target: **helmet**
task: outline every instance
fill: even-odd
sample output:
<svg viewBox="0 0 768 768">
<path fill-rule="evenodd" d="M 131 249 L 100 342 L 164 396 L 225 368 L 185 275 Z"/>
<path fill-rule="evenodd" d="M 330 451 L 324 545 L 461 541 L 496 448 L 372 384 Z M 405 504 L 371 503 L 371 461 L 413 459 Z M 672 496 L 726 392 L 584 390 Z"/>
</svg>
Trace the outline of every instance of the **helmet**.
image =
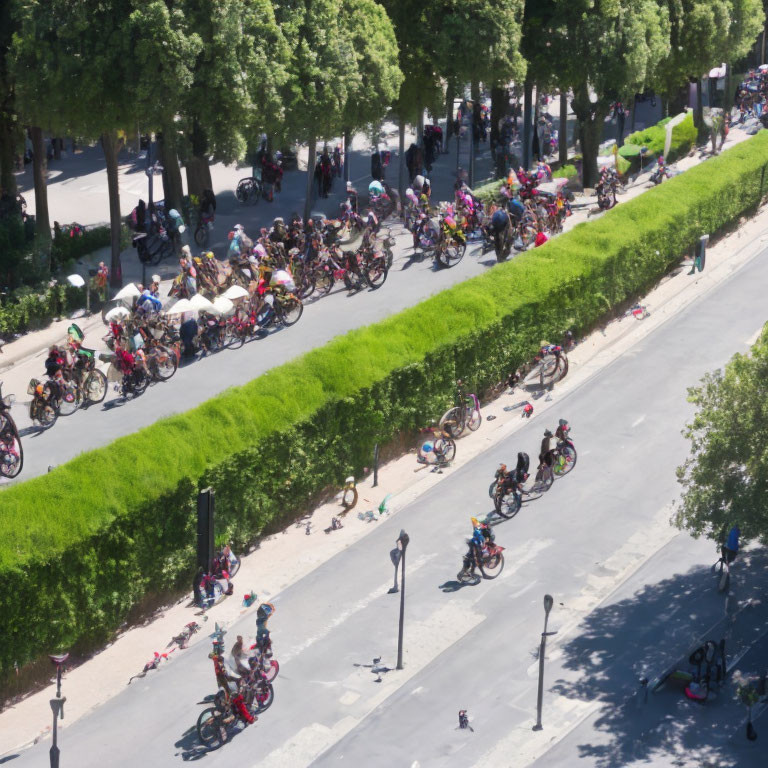
<svg viewBox="0 0 768 768">
<path fill-rule="evenodd" d="M 284 225 L 284 219 L 281 217 L 276 217 L 273 222 L 273 225 L 277 226 L 278 225 Z"/>
<path fill-rule="evenodd" d="M 423 186 L 425 181 L 425 177 L 421 175 L 417 175 L 413 180 L 413 185 L 414 189 L 420 190 Z"/>
<path fill-rule="evenodd" d="M 425 442 L 422 446 L 422 450 L 424 453 L 428 453 L 433 451 L 433 444 L 429 442 Z"/>
<path fill-rule="evenodd" d="M 243 225 L 239 224 L 236 224 L 234 227 L 234 231 L 237 232 L 244 232 L 244 228 Z"/>
<path fill-rule="evenodd" d="M 477 518 L 473 517 L 471 517 L 471 521 L 473 526 L 473 528 L 480 528 L 481 524 Z"/>
<path fill-rule="evenodd" d="M 545 429 L 544 434 L 545 437 L 552 437 L 553 434 L 549 429 Z"/>
</svg>

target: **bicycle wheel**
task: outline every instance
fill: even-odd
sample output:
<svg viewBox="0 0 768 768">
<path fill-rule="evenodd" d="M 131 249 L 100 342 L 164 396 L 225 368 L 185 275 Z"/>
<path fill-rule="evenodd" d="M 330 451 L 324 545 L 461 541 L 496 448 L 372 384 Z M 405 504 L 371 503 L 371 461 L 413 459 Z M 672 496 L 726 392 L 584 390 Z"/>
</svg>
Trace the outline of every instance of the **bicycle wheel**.
<svg viewBox="0 0 768 768">
<path fill-rule="evenodd" d="M 291 326 L 298 322 L 303 313 L 303 304 L 298 298 L 291 296 L 279 302 L 278 306 L 280 319 L 283 325 L 287 327 Z"/>
<path fill-rule="evenodd" d="M 154 377 L 161 381 L 167 381 L 174 375 L 177 369 L 177 361 L 175 355 L 164 347 L 158 347 L 153 350 L 151 370 Z"/>
<path fill-rule="evenodd" d="M 274 701 L 274 689 L 271 683 L 262 679 L 255 682 L 253 693 L 253 698 L 250 704 L 249 709 L 258 713 L 264 712 L 271 706 Z"/>
<path fill-rule="evenodd" d="M 253 179 L 247 178 L 241 180 L 238 184 L 235 193 L 237 200 L 241 203 L 246 203 L 254 191 L 253 188 Z"/>
<path fill-rule="evenodd" d="M 59 415 L 58 410 L 49 403 L 39 405 L 35 416 L 43 429 L 48 429 L 54 425 Z"/>
<path fill-rule="evenodd" d="M 538 488 L 542 493 L 548 491 L 551 487 L 554 481 L 554 477 L 552 471 L 541 469 L 537 472 L 535 480 L 534 488 L 538 486 Z"/>
<path fill-rule="evenodd" d="M 134 386 L 134 396 L 139 396 L 146 390 L 150 382 L 150 376 L 142 371 L 135 373 Z"/>
<path fill-rule="evenodd" d="M 439 424 L 440 428 L 444 430 L 454 438 L 459 438 L 463 433 L 466 426 L 463 416 L 462 409 L 458 407 L 454 407 L 447 411 L 440 420 Z"/>
<path fill-rule="evenodd" d="M 510 493 L 501 498 L 496 512 L 506 519 L 511 519 L 517 514 L 520 509 L 521 503 L 519 498 L 514 493 Z"/>
<path fill-rule="evenodd" d="M 278 661 L 274 659 L 270 659 L 266 665 L 266 669 L 263 669 L 264 678 L 267 683 L 272 683 L 277 676 L 279 672 L 279 665 Z"/>
<path fill-rule="evenodd" d="M 528 249 L 535 241 L 537 232 L 534 226 L 529 225 L 521 227 L 519 233 L 519 237 L 515 242 L 521 245 L 515 245 L 516 249 L 524 251 Z"/>
<path fill-rule="evenodd" d="M 343 507 L 347 510 L 352 509 L 357 504 L 358 498 L 358 491 L 356 487 L 349 487 L 344 489 L 341 502 Z"/>
<path fill-rule="evenodd" d="M 466 423 L 466 425 L 470 431 L 476 431 L 480 426 L 482 422 L 482 416 L 478 409 L 474 409 L 469 412 L 469 417 Z"/>
<path fill-rule="evenodd" d="M 435 442 L 435 452 L 437 455 L 442 457 L 442 462 L 449 463 L 454 460 L 456 451 L 456 445 L 453 439 L 449 437 L 440 437 Z"/>
<path fill-rule="evenodd" d="M 541 386 L 545 387 L 553 385 L 559 378 L 558 373 L 558 358 L 551 356 L 546 356 L 542 362 L 540 368 L 540 373 L 539 377 Z"/>
<path fill-rule="evenodd" d="M 214 708 L 207 708 L 201 713 L 197 721 L 196 728 L 199 738 L 202 744 L 210 749 L 216 749 L 226 741 L 227 731 L 221 712 Z"/>
<path fill-rule="evenodd" d="M 84 387 L 86 399 L 93 404 L 97 404 L 102 402 L 106 395 L 108 386 L 105 374 L 100 369 L 95 369 L 91 371 L 86 379 Z"/>
<path fill-rule="evenodd" d="M 553 473 L 559 477 L 564 476 L 572 470 L 576 463 L 577 455 L 576 449 L 568 445 L 564 445 L 560 450 L 557 458 L 553 466 Z"/>
<path fill-rule="evenodd" d="M 59 405 L 59 415 L 65 417 L 73 414 L 81 406 L 83 399 L 82 392 L 75 382 L 71 381 L 62 384 L 63 393 Z"/>
<path fill-rule="evenodd" d="M 365 270 L 365 278 L 371 288 L 376 289 L 382 286 L 386 280 L 388 272 L 383 259 L 375 259 L 371 265 Z"/>
<path fill-rule="evenodd" d="M 234 327 L 230 325 L 225 338 L 228 338 L 227 345 L 230 349 L 237 349 L 243 346 L 245 341 L 245 330 Z"/>
<path fill-rule="evenodd" d="M 486 579 L 494 579 L 498 577 L 502 571 L 504 566 L 504 560 L 503 553 L 499 552 L 490 555 L 483 563 L 483 577 Z"/>
<path fill-rule="evenodd" d="M 303 271 L 301 275 L 297 289 L 297 295 L 302 300 L 309 298 L 315 290 L 316 286 L 315 275 L 309 271 Z"/>
<path fill-rule="evenodd" d="M 0 475 L 12 479 L 19 475 L 23 466 L 23 448 L 17 432 L 14 427 L 9 432 L 4 439 L 0 440 Z"/>
<path fill-rule="evenodd" d="M 498 486 L 498 484 L 496 480 L 495 480 L 490 484 L 489 489 L 489 498 L 494 499 L 496 495 L 496 491 Z"/>
<path fill-rule="evenodd" d="M 451 243 L 438 251 L 437 254 L 439 263 L 448 268 L 450 268 L 458 264 L 462 259 L 466 250 L 466 244 L 459 244 Z"/>
</svg>

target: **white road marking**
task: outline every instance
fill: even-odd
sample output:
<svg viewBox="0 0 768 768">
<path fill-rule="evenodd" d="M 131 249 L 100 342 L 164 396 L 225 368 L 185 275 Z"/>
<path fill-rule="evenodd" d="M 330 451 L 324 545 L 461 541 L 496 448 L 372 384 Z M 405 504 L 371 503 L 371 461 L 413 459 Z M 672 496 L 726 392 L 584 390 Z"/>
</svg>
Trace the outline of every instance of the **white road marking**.
<svg viewBox="0 0 768 768">
<path fill-rule="evenodd" d="M 631 426 L 634 428 L 641 424 L 645 420 L 646 416 L 647 415 L 643 414 L 637 419 L 633 422 Z"/>
<path fill-rule="evenodd" d="M 297 656 L 319 640 L 325 637 L 333 630 L 342 624 L 353 615 L 365 609 L 376 599 L 384 595 L 391 586 L 391 578 L 356 603 L 349 609 L 340 613 L 316 635 L 308 638 L 303 642 L 291 649 L 281 657 L 281 662 L 284 663 Z M 413 563 L 408 565 L 409 575 L 420 568 L 438 554 L 434 553 L 417 558 Z"/>
</svg>

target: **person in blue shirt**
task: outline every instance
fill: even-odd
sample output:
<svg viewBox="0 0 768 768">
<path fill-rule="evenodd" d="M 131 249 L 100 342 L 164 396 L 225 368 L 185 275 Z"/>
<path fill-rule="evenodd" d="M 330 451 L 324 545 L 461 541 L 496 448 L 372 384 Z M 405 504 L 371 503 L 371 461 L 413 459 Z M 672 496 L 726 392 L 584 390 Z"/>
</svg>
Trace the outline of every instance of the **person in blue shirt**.
<svg viewBox="0 0 768 768">
<path fill-rule="evenodd" d="M 137 300 L 137 308 L 146 311 L 159 311 L 162 307 L 162 303 L 158 296 L 159 292 L 159 285 L 155 282 L 150 284 L 149 288 L 143 290 Z"/>
<path fill-rule="evenodd" d="M 740 530 L 738 525 L 734 525 L 729 532 L 725 544 L 722 546 L 721 551 L 722 556 L 726 563 L 731 564 L 738 554 L 740 541 Z"/>
</svg>

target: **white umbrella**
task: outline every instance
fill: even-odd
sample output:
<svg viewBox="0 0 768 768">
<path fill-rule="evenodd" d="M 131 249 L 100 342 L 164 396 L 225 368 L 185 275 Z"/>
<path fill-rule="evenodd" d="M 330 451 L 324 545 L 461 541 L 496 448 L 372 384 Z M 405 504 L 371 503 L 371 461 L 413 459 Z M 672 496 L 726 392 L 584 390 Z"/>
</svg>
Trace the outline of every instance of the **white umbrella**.
<svg viewBox="0 0 768 768">
<path fill-rule="evenodd" d="M 123 306 L 115 306 L 105 314 L 105 321 L 110 322 L 115 321 L 129 316 L 131 312 L 127 307 Z"/>
<path fill-rule="evenodd" d="M 761 71 L 765 71 L 767 68 L 768 70 L 768 64 L 762 64 L 757 68 Z"/>
<path fill-rule="evenodd" d="M 244 288 L 239 285 L 233 285 L 225 291 L 222 295 L 223 297 L 231 300 L 235 300 L 240 298 L 249 297 L 249 292 Z"/>
<path fill-rule="evenodd" d="M 124 287 L 115 295 L 114 299 L 119 300 L 129 298 L 133 298 L 138 297 L 141 293 L 135 283 L 130 283 Z"/>
<path fill-rule="evenodd" d="M 178 301 L 169 309 L 165 310 L 168 315 L 175 314 L 182 314 L 186 312 L 193 312 L 197 310 L 192 305 L 190 300 L 183 298 Z"/>
<path fill-rule="evenodd" d="M 201 294 L 198 293 L 193 296 L 190 301 L 190 306 L 198 311 L 215 312 L 215 307 L 212 302 Z"/>
<path fill-rule="evenodd" d="M 67 277 L 67 281 L 74 287 L 83 287 L 85 284 L 85 280 L 81 275 L 77 274 L 72 274 Z"/>
<path fill-rule="evenodd" d="M 234 310 L 234 306 L 233 302 L 229 299 L 223 296 L 218 296 L 213 302 L 214 308 L 222 315 L 227 315 L 231 314 Z"/>
</svg>

